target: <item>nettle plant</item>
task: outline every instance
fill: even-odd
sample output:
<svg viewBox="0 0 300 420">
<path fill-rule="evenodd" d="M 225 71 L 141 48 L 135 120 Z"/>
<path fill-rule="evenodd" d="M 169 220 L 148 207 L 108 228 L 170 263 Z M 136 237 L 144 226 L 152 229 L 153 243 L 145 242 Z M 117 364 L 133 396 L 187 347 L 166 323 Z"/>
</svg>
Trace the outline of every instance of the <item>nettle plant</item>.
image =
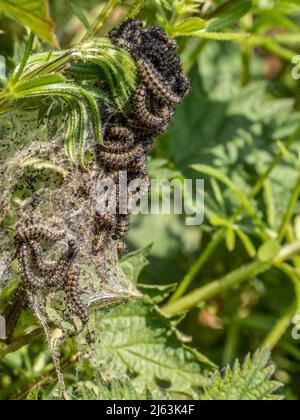
<svg viewBox="0 0 300 420">
<path fill-rule="evenodd" d="M 299 241 L 284 244 L 288 230 L 300 189 L 298 182 L 287 209 L 278 235 L 266 225 L 256 211 L 254 199 L 265 186 L 269 176 L 280 160 L 289 154 L 288 149 L 298 137 L 298 127 L 285 144 L 279 143 L 280 150 L 247 196 L 225 175 L 209 165 L 194 165 L 193 169 L 211 177 L 214 194 L 221 197 L 220 184 L 225 186 L 241 203 L 230 219 L 209 212 L 211 229 L 218 229 L 208 247 L 178 287 L 136 285 L 140 273 L 147 264 L 148 247 L 121 257 L 124 238 L 129 229 L 130 202 L 124 215 L 117 206 L 116 214 L 99 214 L 97 183 L 105 178 L 118 182 L 118 172 L 127 170 L 128 181 L 138 178 L 141 182 L 137 195 L 145 194 L 149 182 L 146 157 L 155 138 L 166 131 L 176 107 L 189 92 L 189 82 L 182 69 L 189 71 L 207 40 L 232 41 L 244 44 L 244 83 L 248 78 L 247 65 L 251 49 L 259 46 L 278 54 L 281 58 L 290 59 L 292 51 L 279 45 L 281 40 L 251 32 L 251 22 L 244 18 L 254 5 L 252 1 L 232 2 L 211 8 L 205 1 L 131 1 L 127 6 L 118 25 L 102 37 L 96 37 L 121 2 L 114 0 L 106 1 L 92 25 L 77 6 L 73 11 L 87 30 L 81 43 L 62 50 L 58 49 L 45 1 L 36 0 L 19 10 L 20 2 L 0 2 L 0 9 L 29 26 L 30 30 L 22 60 L 7 77 L 0 92 L 0 121 L 1 145 L 0 168 L 1 251 L 0 268 L 0 310 L 6 321 L 6 338 L 0 341 L 0 360 L 9 360 L 15 351 L 45 335 L 54 365 L 41 380 L 33 377 L 21 379 L 1 392 L 1 398 L 56 398 L 59 394 L 56 388 L 41 388 L 56 375 L 64 398 L 171 398 L 175 396 L 208 399 L 280 399 L 276 392 L 281 385 L 271 379 L 275 368 L 269 361 L 269 350 L 261 350 L 252 359 L 248 356 L 242 368 L 238 362 L 222 376 L 212 362 L 188 345 L 188 339 L 176 329 L 183 312 L 273 267 L 285 272 L 294 282 L 297 298 L 289 313 L 299 307 L 300 293 L 297 268 L 285 263 L 300 250 Z M 229 249 L 234 250 L 237 235 L 253 259 L 251 263 L 208 285 L 184 296 L 199 271 L 211 256 L 225 235 Z M 257 250 L 239 224 L 245 213 L 251 221 L 261 242 Z M 77 365 L 80 381 L 69 380 L 66 386 L 61 370 Z M 153 22 L 146 26 L 136 18 L 145 4 L 152 12 Z M 281 322 L 264 343 L 270 348 L 284 332 Z M 132 306 L 120 305 L 104 317 L 104 310 L 134 299 L 141 299 Z M 180 62 L 176 38 L 183 38 L 184 53 Z M 36 36 L 57 48 L 46 51 Z M 233 32 L 227 29 L 240 20 L 240 30 Z M 190 45 L 190 38 L 202 41 Z M 172 295 L 166 306 L 158 307 Z M 65 356 L 60 360 L 61 345 Z"/>
</svg>

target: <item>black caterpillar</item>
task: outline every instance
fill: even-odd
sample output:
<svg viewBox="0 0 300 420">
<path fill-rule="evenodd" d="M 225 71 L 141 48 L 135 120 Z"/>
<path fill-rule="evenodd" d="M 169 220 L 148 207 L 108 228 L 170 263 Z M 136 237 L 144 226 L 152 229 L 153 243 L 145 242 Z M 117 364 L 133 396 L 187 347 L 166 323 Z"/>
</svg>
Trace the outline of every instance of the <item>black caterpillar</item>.
<svg viewBox="0 0 300 420">
<path fill-rule="evenodd" d="M 100 106 L 103 125 L 103 144 L 96 146 L 97 161 L 104 170 L 103 177 L 115 181 L 119 190 L 119 171 L 127 171 L 128 184 L 133 179 L 141 179 L 140 189 L 136 194 L 142 196 L 147 193 L 149 182 L 147 171 L 147 154 L 152 148 L 154 138 L 166 131 L 176 106 L 189 91 L 189 81 L 182 71 L 181 63 L 176 51 L 177 47 L 176 41 L 168 38 L 163 29 L 154 27 L 144 28 L 142 23 L 130 18 L 120 26 L 109 33 L 109 38 L 116 46 L 126 49 L 136 62 L 140 80 L 132 99 L 132 112 L 126 117 L 122 116 L 101 101 Z M 68 248 L 58 262 L 45 261 L 40 241 L 55 242 L 66 239 L 66 232 L 53 228 L 47 228 L 42 224 L 17 229 L 16 236 L 21 277 L 23 282 L 21 289 L 29 293 L 46 288 L 65 290 L 68 301 L 72 308 L 72 313 L 82 321 L 82 329 L 88 322 L 88 309 L 82 301 L 79 287 L 80 269 L 74 264 L 80 250 L 75 241 L 68 241 Z M 95 256 L 102 252 L 109 240 L 116 241 L 117 250 L 121 254 L 125 249 L 122 240 L 128 232 L 131 207 L 129 198 L 127 206 L 127 215 L 120 211 L 120 203 L 117 203 L 117 214 L 94 214 L 92 250 Z"/>
</svg>

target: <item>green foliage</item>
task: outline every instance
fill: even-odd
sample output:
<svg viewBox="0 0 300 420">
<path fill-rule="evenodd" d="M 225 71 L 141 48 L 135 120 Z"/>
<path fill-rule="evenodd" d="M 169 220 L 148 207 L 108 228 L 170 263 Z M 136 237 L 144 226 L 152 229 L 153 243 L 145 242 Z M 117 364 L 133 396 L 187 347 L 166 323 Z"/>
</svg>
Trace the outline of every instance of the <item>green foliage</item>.
<svg viewBox="0 0 300 420">
<path fill-rule="evenodd" d="M 76 386 L 75 399 L 84 400 L 152 400 L 158 397 L 160 395 L 153 396 L 149 390 L 145 390 L 141 392 L 137 392 L 130 380 L 121 381 L 117 380 L 114 380 L 109 383 L 101 379 L 93 382 L 88 382 L 80 383 Z"/>
<path fill-rule="evenodd" d="M 92 121 L 96 141 L 101 142 L 101 128 L 97 100 L 105 100 L 124 112 L 136 82 L 135 67 L 129 56 L 111 45 L 105 37 L 109 28 L 126 16 L 138 16 L 147 23 L 163 26 L 169 35 L 177 38 L 184 67 L 191 80 L 191 92 L 178 109 L 168 133 L 160 138 L 148 164 L 152 178 L 205 179 L 206 218 L 202 227 L 185 227 L 183 216 L 136 216 L 131 227 L 128 243 L 133 250 L 122 259 L 122 269 L 144 294 L 144 300 L 121 306 L 94 320 L 101 337 L 94 348 L 84 349 L 91 363 L 88 367 L 83 364 L 76 375 L 72 360 L 78 349 L 70 342 L 63 350 L 68 391 L 73 399 L 146 399 L 191 398 L 207 400 L 281 400 L 279 380 L 285 384 L 286 396 L 291 399 L 299 398 L 299 343 L 291 338 L 291 321 L 300 310 L 299 253 L 300 246 L 299 223 L 299 84 L 291 76 L 291 59 L 300 52 L 299 22 L 300 6 L 298 1 L 258 1 L 134 0 L 123 3 L 119 1 L 74 0 L 72 11 L 65 3 L 52 0 L 51 6 L 59 40 L 64 49 L 50 52 L 38 45 L 32 34 L 25 48 L 20 66 L 1 79 L 0 103 L 3 116 L 1 135 L 4 139 L 8 115 L 16 114 L 25 107 L 35 110 L 44 99 L 40 115 L 56 115 L 59 127 L 66 123 L 66 152 L 72 161 L 85 165 L 87 156 L 87 126 Z M 22 335 L 36 325 L 30 314 L 25 314 L 13 344 L 0 343 L 0 356 L 6 355 L 1 363 L 0 399 L 29 395 L 29 399 L 59 399 L 49 355 L 42 343 L 30 343 L 37 335 Z M 31 26 L 26 9 L 21 18 L 13 8 L 5 11 L 24 23 L 43 40 L 54 44 L 52 25 L 45 7 L 40 7 Z M 12 39 L 0 38 L 0 46 L 5 52 L 19 34 L 13 33 Z M 10 284 L 1 294 L 1 310 L 14 285 Z M 265 345 L 273 351 L 271 364 L 269 351 L 254 352 Z M 247 352 L 255 355 L 247 357 L 243 365 L 238 362 Z M 30 131 L 27 142 L 41 133 Z M 94 87 L 99 77 L 107 83 Z M 46 376 L 49 380 L 41 385 L 39 379 Z M 233 365 L 224 372 L 222 366 Z M 17 138 L 11 137 L 17 148 Z"/>
<path fill-rule="evenodd" d="M 174 396 L 185 397 L 183 396 L 195 397 L 197 390 L 205 383 L 201 373 L 201 363 L 209 363 L 206 358 L 188 346 L 177 330 L 174 321 L 165 319 L 151 303 L 138 302 L 134 304 L 113 309 L 101 322 L 101 342 L 97 348 L 97 360 L 113 375 L 118 378 L 123 377 L 128 373 L 134 377 L 133 382 L 139 389 L 145 383 L 150 390 L 160 388 Z"/>
<path fill-rule="evenodd" d="M 205 394 L 200 398 L 204 400 L 258 400 L 262 401 L 277 400 L 283 399 L 277 392 L 283 385 L 275 381 L 271 380 L 275 369 L 273 364 L 269 361 L 270 355 L 267 350 L 265 351 L 257 352 L 252 359 L 249 355 L 245 360 L 243 366 L 237 361 L 232 369 L 228 367 L 222 376 L 219 372 L 213 377 L 211 385 L 206 388 Z"/>
</svg>

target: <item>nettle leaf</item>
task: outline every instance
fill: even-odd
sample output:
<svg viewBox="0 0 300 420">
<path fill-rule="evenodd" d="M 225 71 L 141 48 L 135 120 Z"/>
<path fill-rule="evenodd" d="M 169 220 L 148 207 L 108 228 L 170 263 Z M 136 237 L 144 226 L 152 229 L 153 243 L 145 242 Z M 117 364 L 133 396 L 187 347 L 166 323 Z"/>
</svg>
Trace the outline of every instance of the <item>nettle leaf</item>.
<svg viewBox="0 0 300 420">
<path fill-rule="evenodd" d="M 134 378 L 132 382 L 137 389 L 144 389 L 146 385 L 150 390 L 162 389 L 174 396 L 182 396 L 196 397 L 197 391 L 203 385 L 205 380 L 202 375 L 202 363 L 214 365 L 195 350 L 189 348 L 174 326 L 172 320 L 164 317 L 154 305 L 141 301 L 125 306 L 121 306 L 114 309 L 101 321 L 101 342 L 97 348 L 97 359 L 113 377 L 120 378 L 124 377 L 128 374 Z"/>
<path fill-rule="evenodd" d="M 196 31 L 202 30 L 206 28 L 207 25 L 205 20 L 202 19 L 198 17 L 194 17 L 189 19 L 188 19 L 175 27 L 171 31 L 173 36 L 186 36 Z"/>
<path fill-rule="evenodd" d="M 239 193 L 247 196 L 260 175 L 278 152 L 278 140 L 285 141 L 296 128 L 299 120 L 299 113 L 293 112 L 295 103 L 291 99 L 271 97 L 264 82 L 253 82 L 244 87 L 240 87 L 240 54 L 238 48 L 232 45 L 210 44 L 203 51 L 199 60 L 199 68 L 194 67 L 190 76 L 192 85 L 191 92 L 178 109 L 169 131 L 169 147 L 165 154 L 171 165 L 179 170 L 185 178 L 198 178 L 199 174 L 192 173 L 190 167 L 201 164 L 202 168 L 213 168 L 215 173 L 221 173 L 230 180 L 231 184 L 220 182 L 219 186 L 222 192 L 225 210 L 231 213 L 239 204 L 235 191 L 231 189 L 232 184 Z M 282 159 L 269 178 L 274 198 L 274 208 L 276 208 L 276 223 L 280 223 L 297 178 L 297 169 Z M 209 184 L 212 174 L 207 172 L 200 175 L 206 180 L 206 210 L 216 212 L 213 204 L 215 194 Z M 260 197 L 251 203 L 253 208 L 266 209 L 261 197 Z M 295 142 L 295 146 L 289 152 L 296 156 L 299 142 Z M 256 69 L 259 73 L 259 63 L 255 63 Z M 264 216 L 257 210 L 258 217 Z"/>
<path fill-rule="evenodd" d="M 0 0 L 0 11 L 7 13 L 24 25 L 29 27 L 34 32 L 44 41 L 52 45 L 53 46 L 57 46 L 57 41 L 54 32 L 54 24 L 50 17 L 48 1 L 46 0 Z"/>
<path fill-rule="evenodd" d="M 283 386 L 280 383 L 271 379 L 274 373 L 275 368 L 272 362 L 270 362 L 270 354 L 268 350 L 264 350 L 256 353 L 253 357 L 247 356 L 242 367 L 237 360 L 232 370 L 229 366 L 222 377 L 219 371 L 215 375 L 210 386 L 206 388 L 206 393 L 200 398 L 203 400 L 282 400 L 283 398 L 277 394 L 278 390 Z"/>
</svg>

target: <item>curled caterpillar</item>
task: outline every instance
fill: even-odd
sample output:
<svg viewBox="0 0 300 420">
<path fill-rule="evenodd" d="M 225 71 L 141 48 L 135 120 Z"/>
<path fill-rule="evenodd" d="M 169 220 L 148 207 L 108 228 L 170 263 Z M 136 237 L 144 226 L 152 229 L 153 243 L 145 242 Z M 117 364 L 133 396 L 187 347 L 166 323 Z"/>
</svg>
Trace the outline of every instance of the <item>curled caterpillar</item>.
<svg viewBox="0 0 300 420">
<path fill-rule="evenodd" d="M 135 137 L 133 132 L 129 129 L 125 127 L 113 125 L 114 126 L 108 126 L 105 131 L 104 140 L 105 138 L 105 144 L 99 146 L 99 152 L 111 152 L 120 153 L 125 152 L 132 148 L 135 142 Z"/>
<path fill-rule="evenodd" d="M 47 282 L 46 278 L 37 276 L 32 272 L 30 264 L 30 254 L 28 246 L 26 243 L 22 243 L 19 247 L 19 263 L 20 267 L 21 277 L 25 286 L 30 288 L 39 289 L 46 287 L 47 283 Z"/>
<path fill-rule="evenodd" d="M 172 113 L 170 107 L 166 103 L 162 105 L 160 109 L 159 108 L 157 102 L 154 110 L 155 114 L 151 112 L 150 107 L 150 100 L 146 85 L 140 84 L 135 94 L 133 102 L 133 106 L 136 118 L 141 125 L 147 127 L 162 127 L 162 132 L 168 124 L 170 120 Z"/>
<path fill-rule="evenodd" d="M 54 262 L 45 261 L 43 254 L 43 251 L 39 243 L 34 240 L 31 239 L 28 243 L 29 246 L 31 251 L 32 261 L 34 265 L 37 269 L 43 275 L 50 275 L 53 271 L 55 269 L 56 263 Z"/>
<path fill-rule="evenodd" d="M 42 239 L 46 240 L 50 242 L 56 242 L 60 240 L 64 239 L 66 233 L 64 230 L 60 230 L 52 228 L 48 228 L 42 225 L 35 225 L 17 228 L 16 235 L 16 240 L 19 242 L 28 242 L 31 240 L 38 240 Z"/>
<path fill-rule="evenodd" d="M 103 149 L 100 144 L 98 148 L 98 153 L 99 161 L 109 168 L 118 170 L 125 169 L 132 163 L 140 158 L 144 154 L 144 150 L 142 144 L 137 144 L 129 150 L 121 153 L 111 152 Z"/>
<path fill-rule="evenodd" d="M 138 58 L 137 65 L 144 81 L 147 85 L 150 90 L 154 93 L 154 95 L 161 99 L 161 100 L 169 102 L 173 104 L 179 104 L 183 98 L 180 95 L 173 91 L 168 82 L 164 80 L 151 62 L 151 61 L 145 58 Z"/>
<path fill-rule="evenodd" d="M 52 287 L 57 288 L 61 287 L 64 283 L 69 270 L 78 252 L 78 247 L 74 241 L 69 241 L 68 245 L 68 249 L 64 255 L 60 259 L 57 263 L 48 263 L 43 260 L 41 247 L 31 239 L 28 243 L 24 242 L 19 245 L 19 260 L 21 275 L 24 284 L 34 289 L 40 289 L 48 287 Z M 35 274 L 35 271 L 40 271 L 40 275 Z"/>
</svg>

